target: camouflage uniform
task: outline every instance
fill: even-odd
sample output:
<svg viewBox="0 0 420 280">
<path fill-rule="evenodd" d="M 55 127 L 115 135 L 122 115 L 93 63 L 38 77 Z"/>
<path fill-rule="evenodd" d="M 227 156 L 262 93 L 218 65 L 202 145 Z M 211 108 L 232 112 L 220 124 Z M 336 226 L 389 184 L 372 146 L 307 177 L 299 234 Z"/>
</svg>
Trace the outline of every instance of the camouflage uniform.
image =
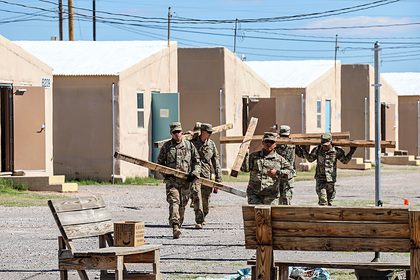
<svg viewBox="0 0 420 280">
<path fill-rule="evenodd" d="M 262 204 L 275 205 L 279 204 L 279 199 L 280 195 L 279 190 L 281 179 L 288 180 L 296 176 L 295 172 L 289 162 L 277 153 L 274 151 L 266 155 L 263 149 L 259 151 L 251 153 L 250 155 L 246 154 L 241 170 L 245 172 L 250 172 L 250 177 L 247 189 L 248 204 Z M 271 169 L 276 169 L 278 172 L 278 176 L 273 178 L 267 175 L 267 171 Z M 265 139 L 268 133 L 265 133 L 264 138 Z"/>
<path fill-rule="evenodd" d="M 199 154 L 201 165 L 201 172 L 200 177 L 208 179 L 211 179 L 212 175 L 212 168 L 214 169 L 216 182 L 222 182 L 222 176 L 221 169 L 219 161 L 219 155 L 215 143 L 211 139 L 207 139 L 204 143 L 199 136 L 190 141 L 194 144 Z M 193 202 L 195 214 L 195 219 L 197 224 L 203 224 L 206 216 L 209 212 L 210 198 L 212 191 L 211 187 L 204 186 L 197 182 L 192 185 Z M 212 129 L 210 124 L 202 124 L 201 129 L 206 129 L 209 127 Z"/>
<path fill-rule="evenodd" d="M 179 143 L 177 144 L 171 139 L 162 146 L 157 159 L 157 163 L 168 167 L 189 173 L 192 173 L 198 177 L 201 171 L 198 153 L 194 146 L 190 141 L 184 139 Z M 169 223 L 172 228 L 175 225 L 181 226 L 184 218 L 185 207 L 188 203 L 191 183 L 181 179 L 174 177 L 165 176 L 166 191 L 167 201 L 169 204 Z"/>
<path fill-rule="evenodd" d="M 295 159 L 296 155 L 302 158 L 302 151 L 299 146 L 283 144 L 276 146 L 275 151 L 281 156 L 288 161 L 294 170 L 296 170 L 295 165 Z M 286 205 L 291 205 L 291 200 L 293 195 L 294 187 L 294 178 L 288 180 L 281 180 L 280 185 L 280 197 L 279 204 Z M 290 127 L 283 124 L 280 128 L 280 137 L 284 137 L 288 138 L 290 135 Z"/>
<path fill-rule="evenodd" d="M 319 199 L 318 204 L 323 206 L 327 205 L 331 206 L 336 193 L 335 185 L 337 174 L 337 160 L 339 160 L 346 165 L 350 161 L 355 150 L 355 148 L 351 148 L 350 152 L 346 155 L 342 148 L 335 146 L 331 146 L 326 152 L 320 144 L 309 153 L 305 148 L 303 151 L 304 158 L 311 162 L 317 160 L 316 171 L 314 178 L 316 179 L 316 192 Z M 322 145 L 328 146 L 331 142 L 331 134 L 327 133 L 322 135 Z"/>
</svg>

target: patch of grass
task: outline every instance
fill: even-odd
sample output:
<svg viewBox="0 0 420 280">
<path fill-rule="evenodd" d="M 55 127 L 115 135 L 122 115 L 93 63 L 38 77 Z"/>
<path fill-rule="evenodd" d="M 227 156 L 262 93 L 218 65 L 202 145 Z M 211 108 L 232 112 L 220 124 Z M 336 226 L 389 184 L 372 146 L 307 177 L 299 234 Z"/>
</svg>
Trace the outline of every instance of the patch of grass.
<svg viewBox="0 0 420 280">
<path fill-rule="evenodd" d="M 158 185 L 160 184 L 164 181 L 150 177 L 129 177 L 123 182 L 116 182 L 116 184 L 121 185 Z M 66 180 L 66 182 L 72 183 L 76 183 L 79 185 L 83 185 L 87 186 L 94 185 L 112 185 L 112 182 L 101 182 L 97 180 L 93 179 L 88 179 L 84 180 Z"/>
<path fill-rule="evenodd" d="M 50 199 L 63 197 L 58 195 L 42 195 L 37 193 L 29 192 L 26 184 L 15 184 L 10 180 L 0 179 L 0 205 L 8 207 L 18 207 L 41 206 L 47 206 L 47 200 Z"/>
<path fill-rule="evenodd" d="M 128 178 L 121 184 L 126 185 L 158 185 L 162 183 L 164 181 L 150 177 L 135 177 L 133 178 Z"/>
</svg>

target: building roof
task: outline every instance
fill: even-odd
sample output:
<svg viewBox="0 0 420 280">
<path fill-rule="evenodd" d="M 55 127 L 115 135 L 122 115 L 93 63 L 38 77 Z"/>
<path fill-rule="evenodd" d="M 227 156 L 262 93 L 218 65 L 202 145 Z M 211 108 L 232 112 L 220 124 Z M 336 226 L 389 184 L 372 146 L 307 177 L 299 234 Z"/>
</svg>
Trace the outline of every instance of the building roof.
<svg viewBox="0 0 420 280">
<path fill-rule="evenodd" d="M 246 62 L 253 70 L 270 84 L 271 88 L 305 88 L 325 73 L 334 66 L 334 60 L 305 60 L 301 61 L 250 61 Z"/>
<path fill-rule="evenodd" d="M 53 75 L 117 75 L 122 71 L 167 47 L 167 41 L 13 41 L 18 45 L 30 53 L 43 61 L 53 67 Z"/>
<path fill-rule="evenodd" d="M 398 96 L 416 96 L 420 95 L 420 73 L 412 72 L 407 72 L 405 73 L 382 73 L 381 75 L 397 92 Z"/>
</svg>

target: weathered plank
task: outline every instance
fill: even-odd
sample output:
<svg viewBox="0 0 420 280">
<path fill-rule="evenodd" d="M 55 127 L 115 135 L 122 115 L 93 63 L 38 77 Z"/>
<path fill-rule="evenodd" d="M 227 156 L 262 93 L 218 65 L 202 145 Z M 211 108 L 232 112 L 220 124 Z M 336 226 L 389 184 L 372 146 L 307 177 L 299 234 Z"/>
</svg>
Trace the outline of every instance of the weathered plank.
<svg viewBox="0 0 420 280">
<path fill-rule="evenodd" d="M 410 252 L 410 239 L 390 238 L 344 238 L 322 237 L 286 237 L 273 234 L 273 249 L 276 250 L 305 251 L 343 251 L 366 252 Z M 256 236 L 249 235 L 245 237 L 246 249 L 257 249 Z"/>
<path fill-rule="evenodd" d="M 244 136 L 224 136 L 220 137 L 220 144 L 238 143 L 242 143 L 244 140 Z M 320 138 L 323 133 L 308 133 L 304 134 L 290 134 L 290 136 L 285 138 L 285 139 L 306 138 Z M 333 140 L 346 139 L 350 139 L 350 133 L 348 132 L 334 132 L 336 133 L 332 133 L 332 136 Z M 251 142 L 261 142 L 263 138 L 263 135 L 253 135 Z"/>
<path fill-rule="evenodd" d="M 412 247 L 410 251 L 410 262 L 411 266 L 410 275 L 411 279 L 420 279 L 420 223 L 420 211 L 418 210 L 410 210 L 409 212 L 410 226 L 411 233 L 410 240 L 411 238 Z"/>
<path fill-rule="evenodd" d="M 91 209 L 104 207 L 106 206 L 104 201 L 103 201 L 102 197 L 96 196 L 90 196 L 88 197 L 67 198 L 63 199 L 52 199 L 51 202 L 53 205 L 57 213 L 61 212 L 72 211 L 87 209 Z"/>
<path fill-rule="evenodd" d="M 213 134 L 219 133 L 233 128 L 233 124 L 231 123 L 227 124 L 213 127 L 214 131 Z M 167 139 L 154 142 L 154 146 L 155 148 L 159 148 L 163 146 L 163 144 L 172 139 L 170 138 Z M 183 137 L 183 139 L 190 140 L 193 138 L 193 135 L 189 134 L 185 134 L 181 137 Z M 200 135 L 201 133 L 201 129 L 197 129 L 199 130 L 194 130 L 193 133 L 196 134 Z"/>
<path fill-rule="evenodd" d="M 93 223 L 110 220 L 113 218 L 106 208 L 99 208 L 97 209 L 89 209 L 80 211 L 64 212 L 56 213 L 61 222 L 62 226 L 71 225 L 82 224 Z"/>
<path fill-rule="evenodd" d="M 232 167 L 230 175 L 234 177 L 237 177 L 240 169 L 241 167 L 246 154 L 257 125 L 258 121 L 258 119 L 254 117 L 252 117 L 250 121 L 250 123 L 247 129 L 246 133 L 240 146 L 239 151 L 234 163 L 233 167 Z"/>
<path fill-rule="evenodd" d="M 304 267 L 317 268 L 322 267 L 322 268 L 345 269 L 359 269 L 363 270 L 372 269 L 410 269 L 410 263 L 400 263 L 378 262 L 356 262 L 334 261 L 335 262 L 330 261 L 292 260 L 284 260 L 286 261 L 279 260 L 275 260 L 275 266 L 283 266 Z M 256 260 L 248 260 L 246 265 L 256 265 Z"/>
<path fill-rule="evenodd" d="M 277 143 L 278 144 L 296 145 L 309 146 L 314 145 L 312 146 L 321 145 L 321 139 L 309 138 L 278 138 Z M 332 143 L 334 145 L 344 147 L 375 147 L 375 140 L 350 140 L 340 139 L 334 140 L 333 138 Z M 220 144 L 238 143 L 242 143 L 243 136 L 232 136 L 236 138 L 228 137 L 220 137 Z M 395 148 L 395 141 L 381 141 L 381 148 Z M 262 135 L 257 138 L 251 141 L 261 141 Z"/>
<path fill-rule="evenodd" d="M 272 210 L 272 221 L 284 221 L 288 220 L 295 221 L 359 221 L 385 222 L 408 223 L 409 213 L 408 208 L 378 207 L 333 207 L 311 206 L 293 206 L 278 205 L 274 206 L 271 206 Z M 243 216 L 244 220 L 251 221 L 254 219 L 254 206 L 250 205 L 244 205 L 242 208 Z"/>
<path fill-rule="evenodd" d="M 177 170 L 161 165 L 155 163 L 140 159 L 116 152 L 114 156 L 118 159 L 123 160 L 135 164 L 166 174 L 172 174 L 176 177 L 182 179 L 187 179 L 188 174 L 185 172 Z M 200 183 L 205 186 L 216 188 L 229 193 L 242 197 L 246 197 L 246 192 L 232 187 L 230 187 L 220 183 L 203 178 L 197 178 L 195 181 Z"/>
<path fill-rule="evenodd" d="M 102 221 L 104 222 L 88 223 L 90 224 L 80 225 L 76 225 L 62 226 L 63 229 L 68 239 L 75 239 L 79 238 L 92 237 L 109 233 L 112 233 L 114 230 L 114 225 L 112 221 Z"/>
<path fill-rule="evenodd" d="M 272 221 L 273 233 L 277 235 L 294 237 L 315 236 L 342 237 L 370 237 L 393 238 L 410 238 L 409 224 L 388 223 L 353 222 L 316 222 L 286 221 L 284 222 Z M 245 234 L 255 235 L 256 229 L 255 223 L 251 221 L 244 221 L 244 228 Z"/>
<path fill-rule="evenodd" d="M 141 245 L 143 246 L 129 247 L 110 247 L 94 249 L 84 251 L 80 251 L 74 252 L 74 257 L 83 257 L 104 256 L 122 256 L 140 254 L 151 252 L 152 252 L 161 248 L 162 248 L 162 245 Z"/>
<path fill-rule="evenodd" d="M 255 209 L 256 233 L 257 247 L 256 257 L 257 261 L 256 274 L 256 279 L 269 280 L 271 279 L 271 273 L 273 265 L 273 255 L 271 223 L 271 210 L 269 206 L 256 206 Z"/>
</svg>

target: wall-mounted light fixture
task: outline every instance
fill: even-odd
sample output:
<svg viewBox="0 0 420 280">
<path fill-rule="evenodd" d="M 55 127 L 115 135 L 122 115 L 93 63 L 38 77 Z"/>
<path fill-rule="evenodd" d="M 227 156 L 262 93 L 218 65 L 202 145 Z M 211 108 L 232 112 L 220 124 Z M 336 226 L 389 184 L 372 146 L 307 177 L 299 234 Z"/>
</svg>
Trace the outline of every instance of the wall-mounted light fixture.
<svg viewBox="0 0 420 280">
<path fill-rule="evenodd" d="M 16 90 L 18 91 L 16 92 L 22 93 L 27 91 L 28 90 L 24 88 L 20 88 Z"/>
</svg>

